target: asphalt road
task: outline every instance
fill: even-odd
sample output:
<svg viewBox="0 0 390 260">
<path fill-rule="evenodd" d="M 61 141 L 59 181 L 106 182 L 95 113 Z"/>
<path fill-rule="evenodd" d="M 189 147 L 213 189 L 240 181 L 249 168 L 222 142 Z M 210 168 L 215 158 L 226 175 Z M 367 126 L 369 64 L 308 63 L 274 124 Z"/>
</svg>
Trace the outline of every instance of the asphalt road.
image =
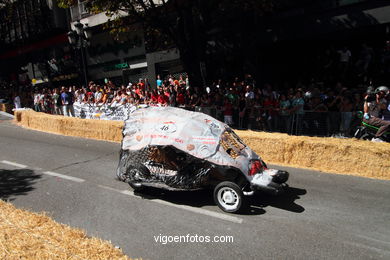
<svg viewBox="0 0 390 260">
<path fill-rule="evenodd" d="M 13 124 L 0 115 L 0 197 L 11 202 L 18 207 L 38 212 L 45 211 L 59 222 L 84 229 L 90 235 L 105 239 L 120 247 L 128 256 L 146 259 L 390 259 L 390 181 L 385 181 L 331 174 L 292 168 L 276 167 L 290 171 L 290 190 L 282 197 L 272 197 L 259 194 L 251 198 L 249 212 L 240 215 L 224 213 L 214 205 L 211 191 L 181 192 L 165 192 L 158 190 L 149 190 L 143 194 L 133 194 L 127 184 L 117 181 L 114 176 L 119 156 L 120 144 L 114 143 L 60 136 L 24 129 Z M 194 242 L 197 236 L 198 241 L 208 235 L 212 241 L 215 236 L 232 236 L 233 242 L 220 243 L 214 242 Z M 166 238 L 174 236 L 184 236 L 181 243 L 164 243 Z M 155 242 L 161 237 L 161 242 Z"/>
</svg>

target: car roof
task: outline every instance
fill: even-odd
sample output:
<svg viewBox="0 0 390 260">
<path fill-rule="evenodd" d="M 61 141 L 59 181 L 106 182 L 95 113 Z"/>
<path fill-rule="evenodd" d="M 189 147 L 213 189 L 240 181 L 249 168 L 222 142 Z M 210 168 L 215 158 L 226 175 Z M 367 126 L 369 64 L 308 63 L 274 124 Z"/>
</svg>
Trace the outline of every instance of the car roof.
<svg viewBox="0 0 390 260">
<path fill-rule="evenodd" d="M 125 123 L 123 131 L 124 138 L 124 142 L 122 143 L 123 149 L 140 149 L 149 145 L 172 145 L 179 149 L 189 153 L 198 158 L 205 158 L 215 153 L 218 147 L 219 141 L 222 134 L 226 129 L 231 129 L 227 125 L 205 114 L 172 107 L 149 107 L 138 109 L 131 113 Z"/>
</svg>

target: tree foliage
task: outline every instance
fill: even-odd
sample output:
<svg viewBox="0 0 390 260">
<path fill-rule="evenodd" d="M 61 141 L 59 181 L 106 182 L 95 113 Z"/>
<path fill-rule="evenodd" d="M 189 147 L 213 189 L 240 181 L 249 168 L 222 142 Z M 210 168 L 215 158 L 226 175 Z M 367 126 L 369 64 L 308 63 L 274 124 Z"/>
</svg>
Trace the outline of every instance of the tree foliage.
<svg viewBox="0 0 390 260">
<path fill-rule="evenodd" d="M 118 34 L 129 31 L 132 25 L 136 23 L 142 24 L 146 34 L 146 39 L 151 39 L 155 43 L 162 39 L 160 45 L 172 43 L 179 49 L 182 62 L 190 77 L 192 83 L 202 84 L 200 80 L 202 76 L 200 63 L 215 64 L 211 66 L 223 66 L 223 61 L 219 62 L 215 59 L 236 53 L 244 53 L 256 46 L 256 28 L 259 22 L 258 18 L 272 9 L 272 0 L 266 0 L 90 0 L 86 2 L 87 9 L 93 13 L 106 13 L 111 19 L 107 25 L 113 33 Z M 78 0 L 58 0 L 59 6 L 65 8 L 77 4 Z"/>
</svg>

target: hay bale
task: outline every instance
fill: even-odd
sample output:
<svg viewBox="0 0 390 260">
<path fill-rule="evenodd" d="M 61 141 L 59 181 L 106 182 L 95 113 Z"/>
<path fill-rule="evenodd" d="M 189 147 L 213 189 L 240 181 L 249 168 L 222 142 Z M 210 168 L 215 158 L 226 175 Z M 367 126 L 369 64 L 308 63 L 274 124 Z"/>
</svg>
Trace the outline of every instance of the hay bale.
<svg viewBox="0 0 390 260">
<path fill-rule="evenodd" d="M 123 122 L 117 121 L 96 120 L 90 119 L 83 119 L 53 115 L 42 113 L 38 113 L 34 111 L 16 111 L 15 121 L 25 127 L 41 131 L 69 136 L 74 136 L 109 141 L 120 142 L 122 138 L 122 132 Z"/>
<path fill-rule="evenodd" d="M 390 144 L 386 143 L 374 143 L 366 141 L 351 139 L 324 138 L 318 137 L 290 136 L 286 134 L 245 131 L 236 131 L 248 146 L 249 146 L 267 162 L 270 163 L 286 165 L 313 169 L 321 171 L 383 179 L 390 179 Z"/>
<path fill-rule="evenodd" d="M 4 202 L 0 199 L 0 259 L 129 259 L 120 249 L 116 249 L 113 245 L 106 241 L 101 240 L 97 238 L 87 236 L 84 231 L 67 226 L 56 222 L 44 214 L 37 214 L 15 208 L 12 204 Z"/>
</svg>

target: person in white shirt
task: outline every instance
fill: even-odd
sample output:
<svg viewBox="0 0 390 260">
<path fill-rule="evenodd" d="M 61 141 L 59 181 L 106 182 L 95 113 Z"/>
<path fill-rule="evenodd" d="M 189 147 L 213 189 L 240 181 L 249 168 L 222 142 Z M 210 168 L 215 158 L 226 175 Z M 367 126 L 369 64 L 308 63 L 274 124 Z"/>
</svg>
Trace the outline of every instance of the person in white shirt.
<svg viewBox="0 0 390 260">
<path fill-rule="evenodd" d="M 15 109 L 17 109 L 22 108 L 21 103 L 20 97 L 18 93 L 16 93 L 13 100 Z"/>
<path fill-rule="evenodd" d="M 339 72 L 340 72 L 342 77 L 344 77 L 348 70 L 350 61 L 352 55 L 350 50 L 345 46 L 340 50 L 338 50 L 339 58 Z"/>
</svg>

